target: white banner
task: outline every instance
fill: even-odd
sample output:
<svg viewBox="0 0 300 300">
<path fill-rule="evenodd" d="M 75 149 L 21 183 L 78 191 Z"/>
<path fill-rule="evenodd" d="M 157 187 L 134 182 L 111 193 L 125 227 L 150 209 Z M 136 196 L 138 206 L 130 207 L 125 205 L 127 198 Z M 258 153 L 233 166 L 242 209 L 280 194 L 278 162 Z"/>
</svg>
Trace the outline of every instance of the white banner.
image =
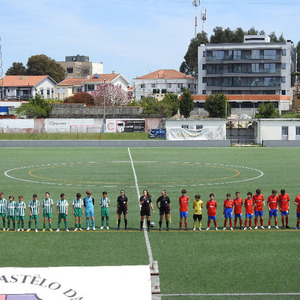
<svg viewBox="0 0 300 300">
<path fill-rule="evenodd" d="M 207 128 L 199 130 L 194 130 L 182 128 L 168 128 L 167 131 L 167 139 L 170 140 L 208 140 L 209 138 L 209 129 Z"/>
<path fill-rule="evenodd" d="M 0 268 L 0 300 L 54 300 L 72 300 L 121 299 L 151 299 L 151 289 L 150 270 L 149 266 L 116 266 L 112 267 L 69 267 L 47 268 Z"/>
<path fill-rule="evenodd" d="M 70 132 L 70 119 L 45 119 L 45 131 L 48 133 L 56 133 L 58 132 L 63 133 Z"/>
</svg>

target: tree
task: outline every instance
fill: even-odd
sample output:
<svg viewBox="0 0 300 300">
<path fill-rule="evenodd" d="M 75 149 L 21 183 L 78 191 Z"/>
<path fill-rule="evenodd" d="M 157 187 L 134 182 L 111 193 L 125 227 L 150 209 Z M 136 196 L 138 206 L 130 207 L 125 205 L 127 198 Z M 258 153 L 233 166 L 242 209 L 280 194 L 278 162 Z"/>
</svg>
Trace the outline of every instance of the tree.
<svg viewBox="0 0 300 300">
<path fill-rule="evenodd" d="M 41 54 L 42 55 L 36 55 L 32 56 L 28 59 L 27 66 L 27 75 L 47 75 L 57 82 L 61 82 L 65 77 L 66 72 L 64 68 L 54 60 L 50 58 L 45 55 Z"/>
<path fill-rule="evenodd" d="M 12 66 L 7 70 L 6 75 L 26 75 L 27 73 L 27 71 L 24 65 L 22 64 L 24 63 L 18 62 L 14 62 Z"/>
<path fill-rule="evenodd" d="M 181 95 L 179 110 L 180 108 L 180 115 L 182 115 L 186 118 L 189 118 L 190 116 L 191 111 L 194 109 L 194 102 L 190 92 L 188 89 L 184 89 L 183 93 L 182 97 Z"/>
<path fill-rule="evenodd" d="M 95 104 L 99 106 L 103 106 L 105 99 L 105 105 L 110 106 L 123 106 L 127 105 L 128 101 L 128 93 L 119 85 L 114 85 L 111 83 L 102 83 L 104 84 L 99 84 L 96 90 L 91 93 L 92 97 L 94 98 Z"/>
<path fill-rule="evenodd" d="M 167 117 L 171 117 L 177 114 L 180 105 L 180 101 L 177 95 L 173 94 L 166 94 L 161 102 L 164 110 L 164 115 Z"/>
<path fill-rule="evenodd" d="M 20 114 L 25 115 L 29 118 L 45 118 L 49 117 L 52 107 L 49 103 L 38 94 L 36 94 L 35 98 L 28 101 L 28 103 L 24 103 L 19 107 L 16 110 L 17 114 Z"/>
<path fill-rule="evenodd" d="M 272 42 L 278 42 L 278 39 L 274 31 L 269 34 L 270 40 Z"/>
<path fill-rule="evenodd" d="M 79 93 L 75 93 L 75 94 L 64 99 L 64 103 L 83 103 L 89 106 L 94 105 L 94 99 L 92 95 L 86 92 L 77 92 Z"/>
<path fill-rule="evenodd" d="M 139 105 L 142 107 L 143 111 L 142 113 L 145 114 L 149 115 L 158 114 L 160 111 L 160 103 L 156 98 L 152 97 L 144 97 L 139 101 Z"/>
<path fill-rule="evenodd" d="M 256 27 L 252 27 L 247 31 L 247 35 L 258 35 L 258 31 L 254 28 Z"/>
<path fill-rule="evenodd" d="M 228 116 L 231 114 L 231 108 L 229 103 L 224 93 L 218 94 L 220 93 L 216 93 L 216 94 L 208 96 L 204 104 L 204 109 L 208 112 L 210 117 L 215 118 L 223 118 Z M 226 115 L 226 104 L 227 106 L 227 116 Z"/>
<path fill-rule="evenodd" d="M 184 61 L 182 63 L 180 67 L 180 72 L 196 77 L 198 76 L 198 48 L 201 44 L 206 43 L 208 43 L 208 38 L 206 33 L 198 33 L 196 38 L 191 39 L 190 44 L 186 53 L 184 57 Z"/>
<path fill-rule="evenodd" d="M 261 103 L 258 108 L 258 112 L 256 113 L 255 118 L 275 118 L 279 116 L 279 112 L 276 108 L 274 103 L 266 103 L 268 104 Z"/>
</svg>

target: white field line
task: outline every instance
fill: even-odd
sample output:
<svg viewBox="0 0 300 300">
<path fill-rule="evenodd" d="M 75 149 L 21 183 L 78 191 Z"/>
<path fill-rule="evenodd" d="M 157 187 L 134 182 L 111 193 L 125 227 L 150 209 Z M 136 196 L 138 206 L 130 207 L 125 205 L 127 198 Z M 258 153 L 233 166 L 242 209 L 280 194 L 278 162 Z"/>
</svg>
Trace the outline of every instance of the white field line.
<svg viewBox="0 0 300 300">
<path fill-rule="evenodd" d="M 187 293 L 185 294 L 162 294 L 159 296 L 164 297 L 183 297 L 204 296 L 221 297 L 246 296 L 291 296 L 299 296 L 300 294 L 300 293 L 217 293 L 213 294 L 203 293 Z"/>
<path fill-rule="evenodd" d="M 146 229 L 145 222 L 144 223 L 144 235 L 147 249 L 149 261 L 150 267 L 154 266 L 153 265 L 153 258 L 152 251 L 149 239 L 148 233 Z M 138 181 L 135 169 L 134 164 L 131 153 L 129 148 L 128 147 L 128 152 L 130 159 L 132 169 L 134 177 L 135 183 L 138 198 L 138 202 L 140 198 L 139 186 L 138 185 Z M 139 205 L 139 206 L 141 210 L 140 203 Z"/>
</svg>

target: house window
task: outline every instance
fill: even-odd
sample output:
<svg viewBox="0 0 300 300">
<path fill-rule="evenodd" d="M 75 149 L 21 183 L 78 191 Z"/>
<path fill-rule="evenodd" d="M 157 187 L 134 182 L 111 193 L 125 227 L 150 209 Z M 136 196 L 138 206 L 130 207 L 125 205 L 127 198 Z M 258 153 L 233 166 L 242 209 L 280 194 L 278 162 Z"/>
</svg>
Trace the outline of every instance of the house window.
<svg viewBox="0 0 300 300">
<path fill-rule="evenodd" d="M 296 140 L 300 140 L 300 126 L 296 126 Z"/>
<path fill-rule="evenodd" d="M 94 91 L 94 85 L 87 85 L 87 91 Z"/>
<path fill-rule="evenodd" d="M 151 84 L 151 87 L 154 88 L 155 88 L 155 84 Z"/>
<path fill-rule="evenodd" d="M 282 140 L 288 140 L 288 126 L 282 126 Z"/>
<path fill-rule="evenodd" d="M 51 95 L 50 94 L 50 89 L 47 89 L 47 96 Z"/>
<path fill-rule="evenodd" d="M 178 85 L 178 88 L 182 88 L 183 86 L 182 82 L 181 84 L 180 82 Z"/>
<path fill-rule="evenodd" d="M 171 88 L 172 86 L 172 84 L 168 84 L 168 87 Z"/>
<path fill-rule="evenodd" d="M 202 90 L 202 94 L 205 95 L 206 94 L 206 90 Z"/>
<path fill-rule="evenodd" d="M 286 78 L 287 77 L 283 76 L 281 78 L 281 83 L 286 83 Z"/>
<path fill-rule="evenodd" d="M 203 64 L 202 66 L 202 70 L 206 70 L 206 64 Z"/>
<path fill-rule="evenodd" d="M 196 125 L 196 130 L 200 130 L 203 129 L 203 125 Z"/>
<path fill-rule="evenodd" d="M 282 69 L 286 69 L 286 63 L 282 63 Z"/>
<path fill-rule="evenodd" d="M 162 94 L 166 94 L 167 93 L 167 89 L 162 89 L 161 92 Z"/>
<path fill-rule="evenodd" d="M 67 67 L 67 73 L 73 73 L 73 67 L 69 67 L 68 69 Z"/>
<path fill-rule="evenodd" d="M 282 49 L 282 56 L 286 56 L 286 49 Z"/>
<path fill-rule="evenodd" d="M 206 77 L 202 77 L 202 83 L 206 83 L 207 82 Z"/>
<path fill-rule="evenodd" d="M 206 57 L 206 51 L 203 51 L 203 57 Z"/>
<path fill-rule="evenodd" d="M 286 95 L 286 90 L 282 90 L 282 95 Z"/>
<path fill-rule="evenodd" d="M 141 84 L 141 88 L 145 88 L 145 84 Z"/>
<path fill-rule="evenodd" d="M 189 125 L 181 125 L 181 128 L 186 129 L 190 128 L 189 127 Z"/>
</svg>

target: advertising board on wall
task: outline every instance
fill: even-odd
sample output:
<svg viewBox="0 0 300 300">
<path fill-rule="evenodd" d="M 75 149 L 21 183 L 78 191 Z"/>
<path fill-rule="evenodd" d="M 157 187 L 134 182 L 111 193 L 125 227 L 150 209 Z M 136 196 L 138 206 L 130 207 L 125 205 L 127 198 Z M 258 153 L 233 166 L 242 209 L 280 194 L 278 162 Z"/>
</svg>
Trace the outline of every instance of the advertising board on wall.
<svg viewBox="0 0 300 300">
<path fill-rule="evenodd" d="M 68 300 L 122 299 L 151 299 L 151 288 L 150 271 L 149 266 L 115 266 L 113 267 L 68 267 L 46 268 L 0 268 L 0 300 Z"/>
<path fill-rule="evenodd" d="M 113 133 L 132 132 L 145 132 L 145 120 L 143 119 L 106 119 L 106 125 L 105 132 L 108 133 Z"/>
</svg>

